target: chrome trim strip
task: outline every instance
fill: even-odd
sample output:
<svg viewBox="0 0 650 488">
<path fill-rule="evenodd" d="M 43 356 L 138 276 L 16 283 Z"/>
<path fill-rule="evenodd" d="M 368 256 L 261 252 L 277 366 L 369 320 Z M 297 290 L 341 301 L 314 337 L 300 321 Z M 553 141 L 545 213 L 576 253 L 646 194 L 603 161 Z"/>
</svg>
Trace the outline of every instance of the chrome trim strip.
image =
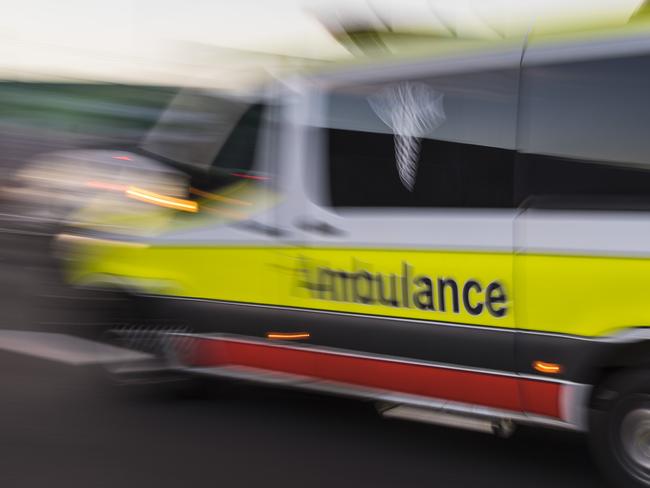
<svg viewBox="0 0 650 488">
<path fill-rule="evenodd" d="M 571 424 L 576 426 L 576 430 L 586 431 L 588 428 L 588 402 L 593 386 L 584 384 L 574 384 L 570 385 L 562 385 L 560 395 L 560 412 L 562 419 Z"/>
<path fill-rule="evenodd" d="M 517 373 L 517 377 L 521 379 L 525 379 L 550 383 L 555 383 L 564 385 L 569 386 L 579 386 L 583 384 L 577 383 L 572 381 L 546 376 Z"/>
<path fill-rule="evenodd" d="M 393 405 L 379 412 L 383 417 L 388 418 L 426 423 L 439 426 L 470 430 L 476 432 L 491 434 L 495 433 L 495 425 L 496 421 L 491 419 L 472 415 L 467 415 L 408 405 L 401 404 L 397 405 Z"/>
</svg>

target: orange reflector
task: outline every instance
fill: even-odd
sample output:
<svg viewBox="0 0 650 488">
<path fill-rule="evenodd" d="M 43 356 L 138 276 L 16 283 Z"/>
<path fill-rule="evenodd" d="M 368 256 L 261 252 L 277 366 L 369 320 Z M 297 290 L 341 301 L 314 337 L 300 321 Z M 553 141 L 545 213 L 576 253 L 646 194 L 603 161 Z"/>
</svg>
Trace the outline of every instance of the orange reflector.
<svg viewBox="0 0 650 488">
<path fill-rule="evenodd" d="M 129 186 L 125 192 L 128 197 L 148 203 L 178 210 L 189 212 L 198 212 L 198 204 L 194 201 L 171 197 L 152 192 L 133 186 Z"/>
<path fill-rule="evenodd" d="M 266 335 L 267 338 L 277 340 L 297 340 L 306 339 L 310 338 L 310 333 L 306 332 L 285 333 L 279 332 L 268 332 Z"/>
<path fill-rule="evenodd" d="M 555 363 L 551 363 L 540 361 L 534 361 L 533 365 L 534 369 L 540 372 L 548 374 L 556 374 L 561 373 L 562 369 L 561 365 Z"/>
</svg>

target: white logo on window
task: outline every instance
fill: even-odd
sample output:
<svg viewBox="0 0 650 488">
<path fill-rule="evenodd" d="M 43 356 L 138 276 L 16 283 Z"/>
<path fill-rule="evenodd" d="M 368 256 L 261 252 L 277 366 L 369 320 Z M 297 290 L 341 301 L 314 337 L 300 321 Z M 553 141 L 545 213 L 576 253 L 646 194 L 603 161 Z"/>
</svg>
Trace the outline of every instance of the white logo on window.
<svg viewBox="0 0 650 488">
<path fill-rule="evenodd" d="M 425 84 L 416 82 L 405 82 L 391 85 L 368 97 L 369 104 L 378 117 L 388 126 L 392 129 L 394 136 L 396 162 L 399 176 L 403 184 L 409 191 L 413 191 L 416 177 L 421 142 L 421 138 L 437 128 L 446 120 L 443 104 L 443 95 Z"/>
</svg>

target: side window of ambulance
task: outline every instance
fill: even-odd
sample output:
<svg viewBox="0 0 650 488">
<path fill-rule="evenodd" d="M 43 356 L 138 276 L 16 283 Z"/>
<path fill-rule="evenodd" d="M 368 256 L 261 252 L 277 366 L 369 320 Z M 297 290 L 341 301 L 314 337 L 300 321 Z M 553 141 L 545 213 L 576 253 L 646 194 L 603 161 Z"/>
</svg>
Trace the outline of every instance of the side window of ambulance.
<svg viewBox="0 0 650 488">
<path fill-rule="evenodd" d="M 508 208 L 513 206 L 513 184 L 517 89 L 517 73 L 515 69 L 467 73 L 398 81 L 387 83 L 350 86 L 335 89 L 328 95 L 327 144 L 330 205 L 337 208 L 402 207 L 461 207 Z"/>
<path fill-rule="evenodd" d="M 266 108 L 263 104 L 258 103 L 245 107 L 240 117 L 236 120 L 222 144 L 208 169 L 207 174 L 203 174 L 193 182 L 194 186 L 209 191 L 213 191 L 225 185 L 251 176 L 248 173 L 254 170 L 257 149 L 259 142 L 261 125 Z"/>
<path fill-rule="evenodd" d="M 232 130 L 219 151 L 212 164 L 212 170 L 232 171 L 238 171 L 246 172 L 252 169 L 255 159 L 256 150 L 262 118 L 265 109 L 264 105 L 258 103 L 250 106 L 243 114 Z"/>
<path fill-rule="evenodd" d="M 647 87 L 650 77 L 650 55 L 525 66 L 522 79 L 522 106 L 520 174 L 516 191 L 516 201 L 549 203 L 556 208 L 580 208 L 585 205 L 603 208 L 641 204 L 645 207 L 650 203 L 650 92 Z"/>
</svg>

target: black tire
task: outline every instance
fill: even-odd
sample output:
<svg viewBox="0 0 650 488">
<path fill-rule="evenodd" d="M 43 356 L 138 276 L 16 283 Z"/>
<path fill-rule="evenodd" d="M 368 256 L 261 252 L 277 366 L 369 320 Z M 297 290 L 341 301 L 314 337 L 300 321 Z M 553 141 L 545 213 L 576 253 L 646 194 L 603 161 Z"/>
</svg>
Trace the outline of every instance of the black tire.
<svg viewBox="0 0 650 488">
<path fill-rule="evenodd" d="M 623 372 L 609 378 L 596 388 L 589 421 L 589 438 L 591 450 L 600 468 L 613 486 L 619 487 L 646 488 L 650 487 L 650 369 Z"/>
</svg>

